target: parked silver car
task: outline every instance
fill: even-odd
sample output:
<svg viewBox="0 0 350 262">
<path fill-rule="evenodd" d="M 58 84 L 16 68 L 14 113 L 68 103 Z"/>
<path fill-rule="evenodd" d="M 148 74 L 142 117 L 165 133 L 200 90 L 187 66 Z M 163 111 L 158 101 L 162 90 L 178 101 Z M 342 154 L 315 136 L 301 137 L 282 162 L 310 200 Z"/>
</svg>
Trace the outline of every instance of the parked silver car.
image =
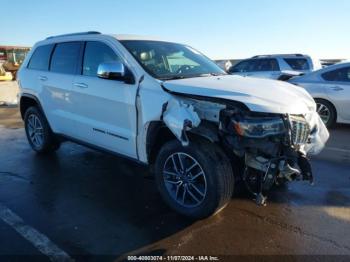
<svg viewBox="0 0 350 262">
<path fill-rule="evenodd" d="M 330 127 L 336 123 L 350 123 L 350 62 L 342 62 L 308 74 L 290 79 L 289 82 L 305 88 L 310 93 L 317 103 L 317 110 L 326 126 Z"/>
<path fill-rule="evenodd" d="M 277 55 L 263 55 L 255 56 L 249 59 L 245 59 L 231 67 L 228 71 L 230 74 L 237 75 L 260 78 L 279 79 L 282 75 L 286 74 L 304 73 L 308 73 L 322 68 L 320 62 L 311 58 L 310 56 L 299 54 L 281 54 Z"/>
</svg>

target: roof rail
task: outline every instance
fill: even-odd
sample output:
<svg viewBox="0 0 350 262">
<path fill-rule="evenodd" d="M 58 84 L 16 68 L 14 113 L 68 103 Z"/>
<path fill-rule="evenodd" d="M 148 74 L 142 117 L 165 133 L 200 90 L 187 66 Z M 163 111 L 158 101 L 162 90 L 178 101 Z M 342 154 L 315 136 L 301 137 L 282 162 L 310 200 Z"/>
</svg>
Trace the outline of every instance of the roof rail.
<svg viewBox="0 0 350 262">
<path fill-rule="evenodd" d="M 268 55 L 258 55 L 251 57 L 254 58 L 264 57 L 279 56 L 289 56 L 293 55 L 295 56 L 302 57 L 305 55 L 301 54 L 272 54 Z"/>
<path fill-rule="evenodd" d="M 58 35 L 48 37 L 45 39 L 50 39 L 58 37 L 72 36 L 81 35 L 99 34 L 101 34 L 100 32 L 96 31 L 86 31 L 88 32 L 83 32 L 73 33 Z"/>
</svg>

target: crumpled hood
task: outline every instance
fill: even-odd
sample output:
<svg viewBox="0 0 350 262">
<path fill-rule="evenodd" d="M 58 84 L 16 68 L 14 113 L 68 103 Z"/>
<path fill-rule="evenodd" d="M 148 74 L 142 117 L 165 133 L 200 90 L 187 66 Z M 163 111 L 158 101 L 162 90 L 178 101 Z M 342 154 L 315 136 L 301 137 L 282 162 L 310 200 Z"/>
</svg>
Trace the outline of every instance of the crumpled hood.
<svg viewBox="0 0 350 262">
<path fill-rule="evenodd" d="M 310 95 L 302 88 L 285 82 L 265 79 L 261 79 L 237 76 L 233 75 L 226 75 L 222 76 L 216 76 L 202 77 L 174 80 L 163 81 L 163 85 L 167 90 L 178 93 L 225 99 L 242 102 L 252 111 L 259 112 L 287 114 L 305 114 L 316 110 L 316 106 L 314 101 Z"/>
</svg>

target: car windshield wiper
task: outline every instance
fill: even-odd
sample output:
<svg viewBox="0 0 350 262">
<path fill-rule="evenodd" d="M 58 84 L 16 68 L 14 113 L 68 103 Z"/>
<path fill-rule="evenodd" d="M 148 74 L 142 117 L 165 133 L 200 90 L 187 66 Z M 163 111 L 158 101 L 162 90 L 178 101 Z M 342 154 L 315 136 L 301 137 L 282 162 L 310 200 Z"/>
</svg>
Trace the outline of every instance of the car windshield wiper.
<svg viewBox="0 0 350 262">
<path fill-rule="evenodd" d="M 196 77 L 202 77 L 215 76 L 228 75 L 225 73 L 206 73 L 204 74 L 196 75 Z"/>
<path fill-rule="evenodd" d="M 161 80 L 166 80 L 164 81 L 168 80 L 172 80 L 181 79 L 188 78 L 188 77 L 180 75 L 177 76 L 167 77 L 158 78 Z"/>
<path fill-rule="evenodd" d="M 227 73 L 210 73 L 211 76 L 216 76 L 229 75 Z"/>
</svg>

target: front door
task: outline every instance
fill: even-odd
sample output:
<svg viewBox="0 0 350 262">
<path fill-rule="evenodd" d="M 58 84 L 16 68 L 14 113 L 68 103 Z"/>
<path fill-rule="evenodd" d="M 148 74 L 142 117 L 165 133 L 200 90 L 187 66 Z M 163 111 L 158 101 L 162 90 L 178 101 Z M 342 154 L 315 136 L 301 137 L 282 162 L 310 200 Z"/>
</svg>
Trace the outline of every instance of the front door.
<svg viewBox="0 0 350 262">
<path fill-rule="evenodd" d="M 114 50 L 106 43 L 95 41 L 91 41 L 85 43 L 85 50 L 83 56 L 82 69 L 80 75 L 75 76 L 73 83 L 72 100 L 75 106 L 75 118 L 77 127 L 75 137 L 88 143 L 121 154 L 136 158 L 136 112 L 135 101 L 137 88 L 137 84 L 128 84 L 123 81 L 103 79 L 97 76 L 97 69 L 100 64 L 106 62 L 118 61 L 120 59 Z"/>
</svg>

